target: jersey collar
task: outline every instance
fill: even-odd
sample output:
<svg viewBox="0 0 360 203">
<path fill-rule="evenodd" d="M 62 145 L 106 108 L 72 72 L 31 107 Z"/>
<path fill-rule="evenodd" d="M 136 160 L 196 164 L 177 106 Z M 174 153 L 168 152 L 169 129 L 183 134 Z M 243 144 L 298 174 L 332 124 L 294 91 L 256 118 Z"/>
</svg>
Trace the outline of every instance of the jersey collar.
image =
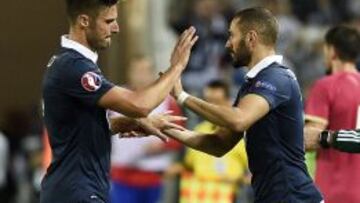
<svg viewBox="0 0 360 203">
<path fill-rule="evenodd" d="M 96 63 L 98 58 L 98 54 L 97 53 L 92 51 L 88 48 L 81 44 L 75 41 L 68 38 L 68 35 L 63 35 L 61 38 L 61 46 L 65 48 L 72 49 L 78 52 L 84 56 L 85 57 L 89 59 L 94 63 Z"/>
<path fill-rule="evenodd" d="M 250 78 L 251 79 L 257 76 L 258 73 L 262 71 L 262 70 L 266 68 L 273 63 L 276 62 L 280 64 L 282 63 L 283 57 L 282 55 L 271 55 L 266 57 L 259 62 L 251 69 L 250 69 L 246 75 L 246 78 Z"/>
</svg>

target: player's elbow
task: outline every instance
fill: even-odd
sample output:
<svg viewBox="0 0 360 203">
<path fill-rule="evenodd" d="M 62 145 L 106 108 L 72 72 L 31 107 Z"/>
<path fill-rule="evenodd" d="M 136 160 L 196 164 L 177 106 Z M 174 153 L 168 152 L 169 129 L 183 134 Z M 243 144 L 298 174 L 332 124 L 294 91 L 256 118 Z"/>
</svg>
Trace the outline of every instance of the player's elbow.
<svg viewBox="0 0 360 203">
<path fill-rule="evenodd" d="M 218 150 L 217 150 L 212 153 L 213 156 L 220 158 L 224 156 L 227 152 L 226 150 L 222 149 Z"/>
<path fill-rule="evenodd" d="M 219 142 L 219 144 L 217 146 L 216 150 L 216 154 L 213 156 L 220 157 L 218 158 L 222 157 L 232 150 L 235 145 L 233 142 L 230 142 L 227 141 L 223 142 Z"/>
<path fill-rule="evenodd" d="M 135 112 L 135 116 L 133 117 L 147 117 L 151 112 L 153 110 L 145 106 L 136 106 L 135 109 L 134 114 Z"/>
<path fill-rule="evenodd" d="M 208 150 L 207 153 L 211 154 L 211 155 L 219 158 L 222 157 L 229 152 L 230 149 L 225 145 L 221 143 L 217 143 L 219 144 L 216 144 L 216 146 L 212 146 L 211 149 Z"/>
<path fill-rule="evenodd" d="M 247 125 L 245 120 L 240 118 L 236 118 L 238 119 L 233 119 L 230 123 L 230 125 L 228 127 L 232 130 L 230 131 L 237 132 L 242 132 L 246 131 L 246 130 L 248 127 L 248 125 Z"/>
<path fill-rule="evenodd" d="M 153 104 L 149 103 L 147 99 L 138 94 L 136 97 L 134 97 L 132 105 L 134 109 L 139 115 L 139 117 L 147 117 L 153 110 L 156 106 L 153 106 Z"/>
<path fill-rule="evenodd" d="M 119 112 L 129 117 L 135 118 L 139 118 L 146 117 L 151 113 L 152 109 L 148 108 L 145 106 L 139 103 L 134 102 L 127 106 L 126 111 L 122 112 Z"/>
<path fill-rule="evenodd" d="M 146 109 L 142 109 L 140 114 L 141 114 L 142 117 L 147 117 L 152 111 L 152 109 L 150 109 L 144 108 Z"/>
</svg>

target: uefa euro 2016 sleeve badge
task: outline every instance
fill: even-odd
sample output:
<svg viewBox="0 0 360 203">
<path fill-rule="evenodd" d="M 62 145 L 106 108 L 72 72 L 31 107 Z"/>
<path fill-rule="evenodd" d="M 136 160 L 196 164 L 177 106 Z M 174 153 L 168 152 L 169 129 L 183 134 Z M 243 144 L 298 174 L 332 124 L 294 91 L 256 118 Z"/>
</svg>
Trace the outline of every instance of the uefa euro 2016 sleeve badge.
<svg viewBox="0 0 360 203">
<path fill-rule="evenodd" d="M 98 90 L 101 87 L 102 81 L 101 77 L 97 74 L 93 72 L 86 72 L 81 78 L 81 84 L 84 89 L 89 92 L 93 92 Z"/>
</svg>

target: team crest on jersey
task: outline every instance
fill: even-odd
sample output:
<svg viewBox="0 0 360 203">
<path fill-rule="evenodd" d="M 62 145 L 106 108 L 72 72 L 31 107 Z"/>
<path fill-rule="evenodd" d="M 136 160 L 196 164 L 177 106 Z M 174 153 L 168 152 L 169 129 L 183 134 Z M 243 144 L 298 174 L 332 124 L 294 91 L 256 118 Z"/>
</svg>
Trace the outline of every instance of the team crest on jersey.
<svg viewBox="0 0 360 203">
<path fill-rule="evenodd" d="M 101 86 L 102 82 L 101 77 L 97 74 L 93 72 L 87 72 L 82 76 L 81 81 L 82 87 L 87 91 L 92 92 L 97 91 Z"/>
</svg>

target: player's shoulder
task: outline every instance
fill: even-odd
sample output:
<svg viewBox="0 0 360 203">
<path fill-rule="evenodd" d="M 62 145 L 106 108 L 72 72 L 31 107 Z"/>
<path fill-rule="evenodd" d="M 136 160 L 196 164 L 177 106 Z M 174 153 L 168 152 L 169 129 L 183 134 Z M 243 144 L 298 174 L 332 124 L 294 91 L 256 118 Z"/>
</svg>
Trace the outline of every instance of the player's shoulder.
<svg viewBox="0 0 360 203">
<path fill-rule="evenodd" d="M 86 71 L 97 70 L 97 65 L 95 64 L 89 59 L 85 57 L 76 51 L 75 50 L 62 48 L 58 53 L 51 57 L 50 61 L 49 61 L 47 66 L 49 69 L 53 69 L 57 74 L 65 75 L 69 74 L 73 74 L 74 70 L 75 72 L 77 71 L 81 72 Z"/>
<path fill-rule="evenodd" d="M 263 75 L 277 77 L 294 77 L 293 73 L 292 72 L 287 66 L 277 63 L 273 63 L 266 68 L 262 71 L 261 71 L 259 75 Z"/>
<path fill-rule="evenodd" d="M 257 77 L 258 79 L 263 80 L 272 81 L 272 82 L 280 85 L 286 83 L 293 82 L 291 81 L 296 81 L 296 77 L 294 73 L 286 66 L 277 63 L 273 63 L 268 67 L 261 71 Z"/>
<path fill-rule="evenodd" d="M 55 57 L 56 65 L 59 65 L 63 67 L 71 67 L 75 65 L 76 63 L 76 66 L 83 66 L 92 67 L 96 65 L 89 59 L 84 56 L 78 52 L 74 50 L 70 49 L 63 48 L 53 57 Z"/>
</svg>

